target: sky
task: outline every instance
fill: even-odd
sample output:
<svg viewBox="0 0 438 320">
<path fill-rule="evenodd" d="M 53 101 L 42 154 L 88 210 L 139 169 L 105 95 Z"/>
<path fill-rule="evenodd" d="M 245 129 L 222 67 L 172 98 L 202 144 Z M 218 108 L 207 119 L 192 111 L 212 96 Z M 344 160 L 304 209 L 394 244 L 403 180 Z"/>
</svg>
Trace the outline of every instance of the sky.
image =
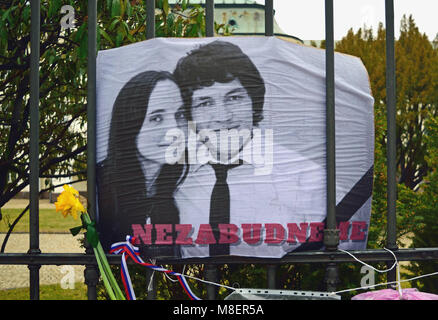
<svg viewBox="0 0 438 320">
<path fill-rule="evenodd" d="M 325 30 L 324 23 L 325 17 L 324 0 L 274 0 L 275 19 L 282 30 L 286 33 L 297 37 L 303 40 L 320 40 L 325 38 Z M 334 36 L 335 40 L 339 40 L 346 35 L 350 28 L 356 31 L 365 25 L 372 26 L 376 31 L 379 22 L 385 23 L 385 0 L 334 0 Z M 431 41 L 434 39 L 438 32 L 438 0 L 394 0 L 394 8 L 396 37 L 398 37 L 401 21 L 403 14 L 412 15 L 421 33 L 426 33 Z M 264 0 L 255 0 L 259 3 L 264 4 Z"/>
</svg>

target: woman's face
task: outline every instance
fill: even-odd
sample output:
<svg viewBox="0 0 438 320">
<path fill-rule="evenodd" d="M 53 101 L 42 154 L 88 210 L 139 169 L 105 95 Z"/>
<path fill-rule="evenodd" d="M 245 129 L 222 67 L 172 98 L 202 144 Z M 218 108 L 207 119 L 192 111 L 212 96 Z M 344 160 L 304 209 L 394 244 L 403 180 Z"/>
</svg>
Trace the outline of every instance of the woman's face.
<svg viewBox="0 0 438 320">
<path fill-rule="evenodd" d="M 162 164 L 169 163 L 166 159 L 166 151 L 175 150 L 175 142 L 170 141 L 168 136 L 166 140 L 166 132 L 171 137 L 175 135 L 170 130 L 178 129 L 183 130 L 186 126 L 186 122 L 183 111 L 183 102 L 181 96 L 179 87 L 171 80 L 162 80 L 157 83 L 150 96 L 147 108 L 147 113 L 141 129 L 137 138 L 137 147 L 142 157 L 147 160 Z M 178 150 L 183 151 L 184 147 L 181 145 Z M 185 142 L 183 138 L 181 143 Z"/>
</svg>

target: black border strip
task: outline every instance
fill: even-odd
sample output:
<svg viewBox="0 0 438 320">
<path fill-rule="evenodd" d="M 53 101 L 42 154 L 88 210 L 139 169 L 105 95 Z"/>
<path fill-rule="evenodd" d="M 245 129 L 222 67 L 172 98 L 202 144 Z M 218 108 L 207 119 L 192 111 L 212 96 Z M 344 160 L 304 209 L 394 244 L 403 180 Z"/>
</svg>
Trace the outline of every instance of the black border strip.
<svg viewBox="0 0 438 320">
<path fill-rule="evenodd" d="M 337 223 L 347 221 L 357 212 L 372 195 L 373 185 L 373 178 L 374 166 L 371 166 L 370 168 L 362 177 L 344 197 L 339 203 L 336 207 L 336 217 Z M 297 252 L 317 250 L 321 250 L 323 247 L 323 242 L 306 242 L 292 252 Z M 326 225 L 326 218 L 322 221 Z"/>
</svg>

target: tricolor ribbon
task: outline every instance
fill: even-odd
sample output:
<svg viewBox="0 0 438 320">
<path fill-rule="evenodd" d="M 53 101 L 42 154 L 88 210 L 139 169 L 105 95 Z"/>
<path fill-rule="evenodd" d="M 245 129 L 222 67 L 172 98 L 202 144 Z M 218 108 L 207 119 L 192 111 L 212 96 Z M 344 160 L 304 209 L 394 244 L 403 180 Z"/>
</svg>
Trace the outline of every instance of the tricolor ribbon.
<svg viewBox="0 0 438 320">
<path fill-rule="evenodd" d="M 121 269 L 121 273 L 122 281 L 124 285 L 126 294 L 129 300 L 136 300 L 135 292 L 134 292 L 132 284 L 127 265 L 128 258 L 131 258 L 134 262 L 138 264 L 149 268 L 155 271 L 163 272 L 167 274 L 176 276 L 184 290 L 191 300 L 202 300 L 193 293 L 188 284 L 185 278 L 182 274 L 171 271 L 159 266 L 152 264 L 144 262 L 140 256 L 140 252 L 138 247 L 134 246 L 135 238 L 128 235 L 125 242 L 114 243 L 111 247 L 110 253 L 115 254 L 122 254 Z"/>
</svg>

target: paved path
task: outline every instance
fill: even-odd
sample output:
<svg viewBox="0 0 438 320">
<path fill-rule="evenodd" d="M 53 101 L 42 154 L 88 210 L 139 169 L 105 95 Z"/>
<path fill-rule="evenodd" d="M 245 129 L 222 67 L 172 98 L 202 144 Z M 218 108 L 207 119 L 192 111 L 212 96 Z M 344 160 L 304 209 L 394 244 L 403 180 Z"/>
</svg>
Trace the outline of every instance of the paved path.
<svg viewBox="0 0 438 320">
<path fill-rule="evenodd" d="M 85 249 L 80 247 L 79 239 L 84 236 L 81 234 L 74 237 L 70 234 L 40 234 L 40 248 L 43 253 L 83 253 Z M 68 278 L 76 282 L 84 282 L 84 266 L 57 266 L 47 265 L 40 268 L 40 284 L 60 284 L 63 277 L 70 276 L 75 278 Z M 0 290 L 16 288 L 29 287 L 29 270 L 27 265 L 0 265 Z M 5 253 L 26 253 L 29 247 L 29 236 L 26 232 L 22 234 L 12 234 L 5 249 Z M 0 233 L 0 244 L 4 242 L 5 233 Z"/>
<path fill-rule="evenodd" d="M 40 248 L 43 253 L 83 253 L 85 249 L 80 247 L 79 239 L 84 236 L 81 234 L 75 237 L 68 233 L 64 234 L 40 234 Z M 0 265 L 0 290 L 14 288 L 29 287 L 29 270 L 27 265 Z M 84 266 L 56 266 L 50 265 L 40 267 L 40 284 L 60 284 L 62 278 L 74 271 L 74 282 L 84 282 L 83 270 L 84 272 Z M 29 234 L 25 233 L 13 233 L 9 239 L 5 251 L 7 253 L 26 253 L 29 248 Z M 3 208 L 25 208 L 29 203 L 29 199 L 14 199 L 6 203 Z M 46 209 L 55 209 L 54 203 L 50 203 L 48 199 L 39 199 L 39 207 Z M 0 246 L 6 234 L 0 232 Z"/>
</svg>

